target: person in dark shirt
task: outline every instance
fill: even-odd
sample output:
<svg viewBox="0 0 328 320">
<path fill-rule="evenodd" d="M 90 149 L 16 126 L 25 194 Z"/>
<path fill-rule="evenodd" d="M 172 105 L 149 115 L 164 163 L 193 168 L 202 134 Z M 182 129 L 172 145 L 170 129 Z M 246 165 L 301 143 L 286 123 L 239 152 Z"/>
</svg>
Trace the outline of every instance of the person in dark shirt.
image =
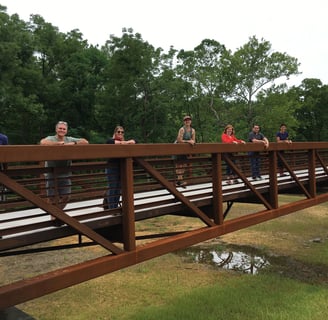
<svg viewBox="0 0 328 320">
<path fill-rule="evenodd" d="M 287 131 L 287 126 L 284 124 L 282 124 L 281 123 L 279 132 L 276 133 L 276 139 L 277 143 L 292 143 L 292 140 L 289 139 L 289 135 Z M 285 172 L 284 174 L 284 169 L 282 161 L 279 158 L 278 160 L 278 165 L 279 173 L 281 177 L 286 176 Z M 283 154 L 283 151 L 280 151 L 280 154 Z"/>
<path fill-rule="evenodd" d="M 1 133 L 0 134 L 0 145 L 8 145 L 8 138 L 5 134 Z"/>
<path fill-rule="evenodd" d="M 254 143 L 263 144 L 266 149 L 269 147 L 269 142 L 267 138 L 260 132 L 260 126 L 256 124 L 254 124 L 252 130 L 249 134 L 248 141 Z M 259 155 L 259 152 L 249 152 L 251 165 L 252 177 L 255 180 L 261 180 L 263 179 L 260 173 L 260 167 L 261 163 Z"/>
<path fill-rule="evenodd" d="M 118 207 L 121 194 L 120 166 L 120 159 L 108 159 L 108 166 L 106 172 L 108 183 L 108 189 L 106 193 L 104 204 L 104 209 L 113 209 Z M 114 130 L 113 136 L 107 140 L 106 144 L 125 145 L 136 144 L 137 142 L 135 139 L 125 140 L 124 135 L 124 128 L 121 126 L 116 126 Z"/>
<path fill-rule="evenodd" d="M 8 138 L 5 134 L 1 133 L 0 134 L 0 145 L 8 145 Z M 5 163 L 0 163 L 0 170 L 3 170 L 7 168 L 7 164 Z"/>
</svg>

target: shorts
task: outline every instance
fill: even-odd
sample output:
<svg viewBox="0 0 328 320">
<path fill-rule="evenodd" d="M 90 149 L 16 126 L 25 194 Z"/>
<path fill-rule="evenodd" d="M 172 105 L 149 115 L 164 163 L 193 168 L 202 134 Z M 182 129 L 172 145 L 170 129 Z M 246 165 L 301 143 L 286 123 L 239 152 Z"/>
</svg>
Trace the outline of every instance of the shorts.
<svg viewBox="0 0 328 320">
<path fill-rule="evenodd" d="M 68 177 L 57 177 L 56 183 L 57 185 L 57 189 L 56 191 L 55 185 L 55 181 L 53 177 L 48 176 L 46 179 L 46 188 L 47 196 L 54 196 L 58 194 L 59 195 L 66 195 L 71 193 L 71 179 Z"/>
</svg>

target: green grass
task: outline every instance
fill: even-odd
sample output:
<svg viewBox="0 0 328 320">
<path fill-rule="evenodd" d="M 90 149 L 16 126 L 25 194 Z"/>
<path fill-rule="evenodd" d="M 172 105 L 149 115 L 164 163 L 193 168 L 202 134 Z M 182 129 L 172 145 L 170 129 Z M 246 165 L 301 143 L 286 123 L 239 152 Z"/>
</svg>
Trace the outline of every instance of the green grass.
<svg viewBox="0 0 328 320">
<path fill-rule="evenodd" d="M 201 266 L 188 264 L 187 267 L 173 255 L 170 254 L 154 261 L 130 268 L 62 291 L 28 303 L 28 307 L 23 309 L 38 319 L 80 319 L 142 320 L 193 319 L 236 319 L 245 320 L 268 319 L 309 320 L 324 319 L 328 312 L 328 294 L 327 285 L 312 285 L 289 279 L 276 274 L 266 273 L 262 275 L 255 276 L 236 274 L 226 271 L 217 271 Z M 174 273 L 174 264 L 176 269 Z"/>
<path fill-rule="evenodd" d="M 244 276 L 239 278 L 233 277 L 225 285 L 215 284 L 203 288 L 195 289 L 191 292 L 182 295 L 177 298 L 167 302 L 162 306 L 149 306 L 138 312 L 131 319 L 139 320 L 156 319 L 160 320 L 175 319 L 185 319 L 194 320 L 202 319 L 206 320 L 231 319 L 236 319 L 244 320 L 248 319 L 257 320 L 270 319 L 274 320 L 283 319 L 296 319 L 300 320 L 317 319 L 324 319 L 328 312 L 328 292 L 327 288 L 301 284 L 291 280 L 287 280 L 276 275 L 264 275 L 262 276 Z"/>
</svg>

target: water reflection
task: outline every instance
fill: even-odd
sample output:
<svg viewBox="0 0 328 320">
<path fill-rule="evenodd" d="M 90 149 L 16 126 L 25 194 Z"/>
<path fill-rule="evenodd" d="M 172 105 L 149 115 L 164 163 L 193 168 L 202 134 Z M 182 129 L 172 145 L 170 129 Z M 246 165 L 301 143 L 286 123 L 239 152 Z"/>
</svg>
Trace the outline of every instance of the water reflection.
<svg viewBox="0 0 328 320">
<path fill-rule="evenodd" d="M 184 256 L 189 257 L 193 260 L 198 263 L 203 263 L 212 265 L 222 269 L 232 270 L 255 275 L 262 269 L 270 265 L 269 261 L 263 256 L 258 255 L 254 253 L 248 253 L 241 251 L 237 251 L 229 250 L 225 249 L 221 251 L 210 248 L 206 249 L 202 248 L 189 248 L 179 252 Z"/>
</svg>

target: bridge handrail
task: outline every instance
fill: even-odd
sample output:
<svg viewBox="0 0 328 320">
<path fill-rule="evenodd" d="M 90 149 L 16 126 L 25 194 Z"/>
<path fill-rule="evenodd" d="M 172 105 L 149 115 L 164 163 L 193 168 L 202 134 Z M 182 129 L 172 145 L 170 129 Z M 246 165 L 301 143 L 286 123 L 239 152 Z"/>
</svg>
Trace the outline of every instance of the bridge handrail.
<svg viewBox="0 0 328 320">
<path fill-rule="evenodd" d="M 328 142 L 295 142 L 291 144 L 271 143 L 268 149 L 264 149 L 263 145 L 251 143 L 241 144 L 205 143 L 199 143 L 192 147 L 187 144 L 151 144 L 119 145 L 99 144 L 79 145 L 44 146 L 36 145 L 11 145 L 1 146 L 0 159 L 0 163 L 31 162 L 33 161 L 38 162 L 46 160 L 63 160 L 67 159 L 76 160 L 83 159 L 87 160 L 92 159 L 99 159 L 137 157 L 151 157 L 156 156 L 160 157 L 170 155 L 189 155 L 223 153 L 245 153 L 252 151 L 266 152 L 284 150 L 322 150 L 327 149 Z"/>
</svg>

